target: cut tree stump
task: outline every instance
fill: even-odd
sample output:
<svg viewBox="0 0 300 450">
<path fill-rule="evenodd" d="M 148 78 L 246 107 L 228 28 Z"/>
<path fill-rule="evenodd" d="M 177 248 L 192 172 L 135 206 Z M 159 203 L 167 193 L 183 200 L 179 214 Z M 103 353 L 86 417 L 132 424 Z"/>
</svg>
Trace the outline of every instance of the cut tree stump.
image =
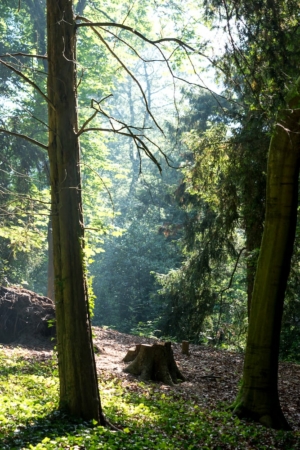
<svg viewBox="0 0 300 450">
<path fill-rule="evenodd" d="M 178 383 L 180 381 L 185 381 L 184 377 L 180 372 L 176 364 L 171 346 L 171 342 L 167 342 L 165 343 L 156 343 L 152 345 L 142 344 L 136 345 L 136 348 L 130 348 L 124 359 L 125 362 L 132 361 L 124 370 L 126 372 L 136 376 L 139 376 L 141 380 L 148 381 L 146 380 L 160 381 L 171 386 Z"/>
<path fill-rule="evenodd" d="M 128 362 L 133 361 L 136 357 L 140 349 L 141 345 L 142 344 L 137 344 L 136 347 L 133 347 L 128 350 L 127 353 L 123 359 L 124 362 Z"/>
</svg>

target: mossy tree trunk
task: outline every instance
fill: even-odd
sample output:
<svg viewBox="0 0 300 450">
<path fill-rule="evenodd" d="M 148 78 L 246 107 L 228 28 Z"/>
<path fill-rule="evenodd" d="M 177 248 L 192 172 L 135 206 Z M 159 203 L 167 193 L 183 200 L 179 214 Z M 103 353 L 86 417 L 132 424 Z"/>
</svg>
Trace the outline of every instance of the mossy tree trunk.
<svg viewBox="0 0 300 450">
<path fill-rule="evenodd" d="M 88 298 L 83 259 L 84 231 L 82 209 L 80 163 L 80 146 L 77 134 L 76 61 L 76 34 L 71 0 L 47 0 L 48 67 L 48 97 L 51 103 L 49 107 L 49 153 L 52 203 L 53 211 L 52 217 L 55 283 L 55 295 L 57 330 L 57 341 L 60 387 L 60 408 L 72 415 L 87 419 L 94 419 L 104 426 L 105 420 L 101 408 L 92 342 L 88 305 Z"/>
<path fill-rule="evenodd" d="M 242 386 L 234 406 L 234 411 L 240 416 L 251 417 L 270 427 L 287 430 L 289 426 L 280 407 L 278 392 L 278 361 L 281 323 L 285 293 L 293 248 L 296 227 L 298 200 L 298 182 L 300 151 L 300 95 L 296 95 L 289 105 L 289 109 L 281 111 L 278 115 L 276 128 L 270 144 L 268 161 L 267 178 L 266 212 L 264 229 L 254 286 L 244 366 Z"/>
<path fill-rule="evenodd" d="M 47 297 L 53 300 L 55 299 L 54 286 L 54 272 L 53 251 L 53 245 L 52 224 L 52 217 L 50 217 L 48 225 L 47 241 L 48 243 L 48 257 L 47 278 Z"/>
<path fill-rule="evenodd" d="M 256 223 L 253 223 L 254 221 L 248 224 L 245 224 L 246 246 L 246 269 L 247 291 L 247 302 L 248 324 L 250 319 L 251 304 L 254 286 L 255 274 L 256 272 L 257 254 L 253 254 L 253 251 L 260 248 L 262 238 L 263 228 L 263 215 L 258 218 L 256 216 Z"/>
</svg>

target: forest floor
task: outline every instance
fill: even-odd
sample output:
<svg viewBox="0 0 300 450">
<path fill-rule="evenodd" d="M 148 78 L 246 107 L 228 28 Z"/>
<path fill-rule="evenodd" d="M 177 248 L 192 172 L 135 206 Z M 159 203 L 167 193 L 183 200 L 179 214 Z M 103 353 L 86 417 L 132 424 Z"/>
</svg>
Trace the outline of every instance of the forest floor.
<svg viewBox="0 0 300 450">
<path fill-rule="evenodd" d="M 202 407 L 215 409 L 222 404 L 229 404 L 235 400 L 242 373 L 243 361 L 243 354 L 219 349 L 204 345 L 196 345 L 190 344 L 190 356 L 181 354 L 181 344 L 171 343 L 175 360 L 186 381 L 171 387 L 158 383 L 157 386 L 163 391 L 174 391 L 188 400 L 192 400 Z M 127 390 L 137 391 L 138 387 L 136 383 L 137 378 L 122 371 L 129 364 L 122 361 L 129 348 L 139 344 L 152 344 L 158 340 L 126 334 L 110 329 L 93 327 L 94 341 L 96 348 L 96 363 L 100 380 L 114 377 L 120 379 L 123 387 Z M 279 365 L 279 391 L 281 406 L 285 416 L 294 430 L 300 430 L 300 365 L 282 361 Z M 52 357 L 51 344 L 37 340 L 24 337 L 18 349 L 20 353 L 25 359 L 41 361 L 46 360 Z M 9 356 L 10 352 L 15 346 L 2 346 L 4 352 Z"/>
<path fill-rule="evenodd" d="M 122 361 L 129 348 L 141 343 L 150 344 L 158 341 L 153 339 L 134 336 L 103 328 L 93 327 L 97 367 L 100 383 L 113 390 L 115 386 L 127 395 L 145 408 L 146 402 L 156 398 L 157 404 L 163 399 L 183 404 L 192 405 L 200 411 L 212 411 L 212 416 L 207 418 L 215 429 L 214 433 L 220 433 L 221 419 L 213 415 L 217 411 L 221 410 L 235 399 L 241 377 L 243 361 L 243 354 L 216 349 L 212 347 L 199 345 L 190 345 L 190 356 L 182 355 L 181 350 L 181 344 L 172 344 L 175 360 L 186 381 L 172 387 L 159 383 L 140 383 L 137 378 L 123 371 L 127 364 Z M 217 444 L 218 440 L 213 440 L 216 444 L 203 447 L 199 444 L 186 447 L 178 445 L 172 448 L 206 448 L 221 449 L 230 448 L 267 449 L 271 448 L 296 449 L 300 448 L 298 439 L 300 427 L 300 365 L 289 363 L 280 363 L 279 370 L 279 389 L 281 405 L 285 415 L 294 431 L 290 447 L 286 444 L 278 445 L 282 436 L 274 439 L 275 435 L 259 426 L 263 430 L 265 443 L 262 442 L 260 437 L 250 445 L 252 432 L 249 427 L 248 435 L 243 438 L 248 445 L 236 446 L 232 444 Z M 46 342 L 23 339 L 18 345 L 0 345 L 1 353 L 7 358 L 19 358 L 32 365 L 37 364 L 48 365 L 53 358 L 52 345 Z M 112 418 L 121 427 L 127 427 L 125 416 L 120 414 L 116 405 L 109 407 L 109 401 L 106 407 L 106 413 L 116 415 Z M 66 448 L 127 448 L 131 447 L 74 447 L 70 446 Z M 234 422 L 230 425 L 224 415 L 225 429 L 234 427 Z M 152 446 L 136 447 L 132 444 L 132 448 L 168 448 L 170 447 Z M 32 447 L 28 448 L 56 448 L 50 446 Z M 125 428 L 126 432 L 132 432 L 129 428 Z M 101 390 L 101 398 L 105 391 Z M 13 448 L 4 446 L 0 448 Z M 215 439 L 211 433 L 211 439 Z M 271 441 L 276 444 L 271 445 Z"/>
<path fill-rule="evenodd" d="M 171 387 L 159 384 L 161 389 L 175 391 L 185 398 L 195 401 L 202 407 L 216 409 L 222 403 L 231 404 L 235 399 L 242 373 L 243 363 L 243 354 L 224 350 L 219 350 L 209 346 L 190 344 L 190 356 L 181 354 L 181 344 L 172 344 L 175 361 L 187 381 Z M 153 344 L 157 340 L 124 334 L 113 330 L 94 327 L 95 341 L 101 352 L 96 358 L 99 375 L 105 377 L 109 374 L 113 374 L 122 380 L 124 387 L 130 389 L 136 378 L 122 371 L 129 364 L 122 361 L 129 348 L 140 343 Z M 300 365 L 284 362 L 279 364 L 279 392 L 282 409 L 292 428 L 300 431 Z"/>
</svg>

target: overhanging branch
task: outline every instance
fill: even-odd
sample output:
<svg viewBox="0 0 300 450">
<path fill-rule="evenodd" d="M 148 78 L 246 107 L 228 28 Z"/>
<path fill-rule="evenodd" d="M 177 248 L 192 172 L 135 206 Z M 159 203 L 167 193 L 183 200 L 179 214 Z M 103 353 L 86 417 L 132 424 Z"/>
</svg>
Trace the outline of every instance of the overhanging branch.
<svg viewBox="0 0 300 450">
<path fill-rule="evenodd" d="M 122 29 L 134 34 L 144 41 L 154 46 L 160 50 L 160 53 L 162 53 L 158 45 L 158 44 L 170 42 L 176 43 L 186 51 L 188 50 L 194 53 L 203 57 L 219 70 L 224 71 L 212 58 L 202 52 L 191 45 L 177 38 L 161 38 L 156 40 L 152 40 L 148 38 L 144 35 L 138 31 L 131 27 L 123 24 L 111 22 L 92 22 L 85 18 L 81 16 L 77 16 L 75 20 L 79 20 L 84 21 L 76 24 L 76 28 L 83 27 L 101 27 L 105 29 L 104 27 L 114 27 Z M 163 55 L 164 61 L 168 61 L 169 58 L 167 58 Z M 128 43 L 124 41 L 125 44 L 130 47 Z M 193 84 L 199 86 L 195 83 L 189 83 L 185 80 L 189 84 Z M 122 41 L 117 35 L 116 38 Z M 204 87 L 202 88 L 210 90 L 209 89 Z M 215 93 L 216 96 L 221 96 Z M 210 89 L 211 94 L 213 92 Z M 134 50 L 136 54 L 137 52 Z"/>
<path fill-rule="evenodd" d="M 11 65 L 5 62 L 1 59 L 0 58 L 0 63 L 14 72 L 22 78 L 28 83 L 32 86 L 34 87 L 34 88 L 44 99 L 51 107 L 54 111 L 55 110 L 54 106 L 50 100 L 49 99 L 38 86 L 38 85 L 31 80 L 25 75 L 20 71 Z"/>
<path fill-rule="evenodd" d="M 36 140 L 31 138 L 28 136 L 23 134 L 17 133 L 7 130 L 3 128 L 0 128 L 0 132 L 20 138 L 21 138 L 30 142 L 33 144 L 38 146 L 44 149 L 44 150 L 48 150 L 48 146 L 47 146 Z"/>
<path fill-rule="evenodd" d="M 77 134 L 78 138 L 85 130 L 87 125 L 94 119 L 97 114 L 102 112 L 102 110 L 94 108 L 93 104 L 94 102 L 94 101 L 92 98 L 91 103 L 91 108 L 95 110 L 95 111 L 84 123 L 80 129 Z M 97 101 L 98 106 L 99 106 L 101 102 L 102 102 L 113 95 L 111 94 L 101 99 L 98 103 Z"/>
<path fill-rule="evenodd" d="M 19 52 L 17 53 L 7 53 L 3 55 L 0 55 L 0 58 L 8 57 L 12 57 L 19 56 L 35 58 L 40 59 L 48 60 L 48 57 L 44 55 L 30 54 Z"/>
<path fill-rule="evenodd" d="M 146 98 L 145 94 L 141 85 L 137 79 L 128 68 L 122 61 L 97 30 L 92 26 L 91 27 L 92 29 L 107 49 L 120 64 L 123 68 L 134 81 L 138 87 L 140 91 L 144 101 L 146 109 L 148 113 L 157 127 L 161 132 L 164 136 L 164 133 L 162 129 L 157 122 L 155 118 L 151 112 L 149 108 L 148 102 Z M 87 21 L 89 26 L 91 24 L 88 21 L 88 19 L 82 18 L 80 19 L 83 20 Z"/>
<path fill-rule="evenodd" d="M 162 170 L 161 165 L 158 161 L 145 143 L 142 139 L 143 135 L 138 136 L 137 134 L 132 133 L 128 126 L 122 126 L 118 129 L 114 128 L 90 127 L 83 130 L 82 133 L 93 131 L 99 131 L 108 132 L 124 136 L 131 138 L 134 142 L 139 153 L 139 150 L 143 150 L 146 155 L 153 161 L 158 168 L 161 173 Z M 127 129 L 127 132 L 121 130 L 124 130 Z"/>
<path fill-rule="evenodd" d="M 162 169 L 160 164 L 151 151 L 148 146 L 145 140 L 156 148 L 164 158 L 168 166 L 178 170 L 178 168 L 171 165 L 167 156 L 159 146 L 147 136 L 145 134 L 141 133 L 149 128 L 143 127 L 138 127 L 126 124 L 126 123 L 109 115 L 102 109 L 101 104 L 105 99 L 111 96 L 110 95 L 99 101 L 91 99 L 91 108 L 95 110 L 91 117 L 84 123 L 80 130 L 77 134 L 78 136 L 84 132 L 95 131 L 102 131 L 111 132 L 125 136 L 130 137 L 134 142 L 140 158 L 140 150 L 144 151 L 144 152 L 155 164 L 158 168 L 161 173 Z M 109 122 L 112 128 L 92 127 L 87 128 L 86 125 L 95 117 L 97 113 L 103 115 Z M 118 128 L 114 127 L 114 122 L 118 123 L 121 126 Z M 136 134 L 139 132 L 140 134 Z"/>
<path fill-rule="evenodd" d="M 123 29 L 130 32 L 134 34 L 146 42 L 152 44 L 158 44 L 166 42 L 174 42 L 183 47 L 195 52 L 199 53 L 195 48 L 181 40 L 177 38 L 163 38 L 156 40 L 152 40 L 148 38 L 133 28 L 123 24 L 107 22 L 91 22 L 87 19 L 78 15 L 75 20 L 81 20 L 85 22 L 75 24 L 77 28 L 86 26 L 95 27 L 115 27 Z"/>
</svg>

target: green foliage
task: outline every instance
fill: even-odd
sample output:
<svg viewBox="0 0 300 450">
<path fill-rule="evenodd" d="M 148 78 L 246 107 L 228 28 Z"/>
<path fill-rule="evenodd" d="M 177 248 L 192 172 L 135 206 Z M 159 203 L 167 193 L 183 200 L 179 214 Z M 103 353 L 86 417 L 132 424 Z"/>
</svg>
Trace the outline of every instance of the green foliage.
<svg viewBox="0 0 300 450">
<path fill-rule="evenodd" d="M 166 336 L 162 335 L 162 330 L 161 330 L 157 328 L 161 320 L 160 316 L 154 320 L 150 320 L 146 322 L 140 322 L 134 327 L 130 330 L 130 333 L 141 337 L 145 337 L 153 339 L 158 339 L 164 341 L 172 342 L 176 342 L 175 338 L 170 336 Z"/>
<path fill-rule="evenodd" d="M 157 274 L 157 279 L 162 287 L 159 292 L 159 296 L 164 306 L 164 313 L 160 326 L 166 334 L 174 335 L 179 339 L 188 339 L 194 342 L 206 342 L 210 339 L 217 344 L 220 333 L 224 338 L 224 329 L 227 328 L 226 339 L 229 345 L 233 345 L 229 330 L 236 327 L 232 324 L 240 322 L 228 314 L 230 304 L 232 314 L 240 309 L 239 302 L 234 300 L 233 287 L 226 289 L 235 266 L 235 261 L 238 255 L 238 248 L 243 245 L 243 237 L 240 228 L 240 205 L 239 190 L 236 181 L 238 177 L 232 168 L 232 158 L 234 151 L 228 125 L 216 105 L 211 102 L 204 95 L 197 98 L 192 96 L 190 100 L 193 107 L 192 116 L 185 118 L 186 125 L 193 130 L 183 134 L 183 142 L 189 151 L 185 156 L 185 162 L 183 170 L 184 180 L 177 189 L 176 196 L 179 205 L 186 213 L 184 238 L 181 243 L 181 250 L 184 261 L 180 268 L 171 271 L 167 274 Z M 245 305 L 245 291 L 244 276 L 241 272 L 238 296 Z M 212 320 L 212 328 L 205 330 L 205 320 L 210 316 Z M 210 123 L 209 118 L 214 118 L 214 124 Z"/>
<path fill-rule="evenodd" d="M 259 450 L 282 448 L 289 450 L 299 447 L 300 437 L 298 432 L 278 432 L 266 429 L 254 424 L 243 422 L 222 409 L 213 410 L 200 407 L 196 400 L 183 398 L 180 393 L 172 390 L 165 390 L 157 384 L 149 384 L 137 383 L 136 389 L 125 389 L 119 379 L 111 377 L 101 382 L 101 390 L 104 408 L 111 422 L 121 429 L 116 432 L 90 423 L 74 420 L 57 411 L 58 393 L 58 383 L 55 360 L 41 362 L 24 358 L 17 349 L 8 358 L 2 350 L 0 356 L 0 385 L 1 391 L 0 404 L 1 408 L 0 419 L 0 445 L 2 450 L 11 450 L 24 449 L 28 450 L 68 448 L 73 449 L 82 448 L 91 450 L 102 449 L 110 450 L 115 449 L 157 450 L 166 449 L 190 450 L 198 448 L 205 449 L 243 449 L 249 447 Z"/>
<path fill-rule="evenodd" d="M 268 0 L 248 2 L 244 1 L 233 1 L 229 0 L 225 3 L 219 0 L 205 0 L 206 16 L 215 27 L 222 27 L 228 37 L 222 57 L 215 57 L 215 64 L 222 72 L 227 87 L 245 99 L 252 110 L 259 110 L 265 114 L 272 114 L 285 103 L 285 95 L 294 84 L 299 75 L 299 29 L 297 25 L 297 16 L 299 9 L 299 3 L 295 0 L 273 0 L 271 8 Z"/>
<path fill-rule="evenodd" d="M 91 269 L 95 277 L 94 289 L 98 299 L 96 303 L 94 323 L 98 325 L 111 325 L 124 332 L 128 332 L 140 322 L 144 322 L 155 319 L 159 313 L 160 309 L 159 305 L 153 300 L 152 296 L 157 289 L 152 271 L 164 270 L 176 260 L 176 245 L 166 241 L 165 237 L 159 234 L 155 228 L 151 230 L 155 223 L 148 217 L 154 213 L 152 208 L 140 221 L 136 220 L 130 225 L 127 231 L 122 237 L 118 237 L 108 241 L 104 246 L 105 252 L 98 255 L 95 263 Z"/>
</svg>

